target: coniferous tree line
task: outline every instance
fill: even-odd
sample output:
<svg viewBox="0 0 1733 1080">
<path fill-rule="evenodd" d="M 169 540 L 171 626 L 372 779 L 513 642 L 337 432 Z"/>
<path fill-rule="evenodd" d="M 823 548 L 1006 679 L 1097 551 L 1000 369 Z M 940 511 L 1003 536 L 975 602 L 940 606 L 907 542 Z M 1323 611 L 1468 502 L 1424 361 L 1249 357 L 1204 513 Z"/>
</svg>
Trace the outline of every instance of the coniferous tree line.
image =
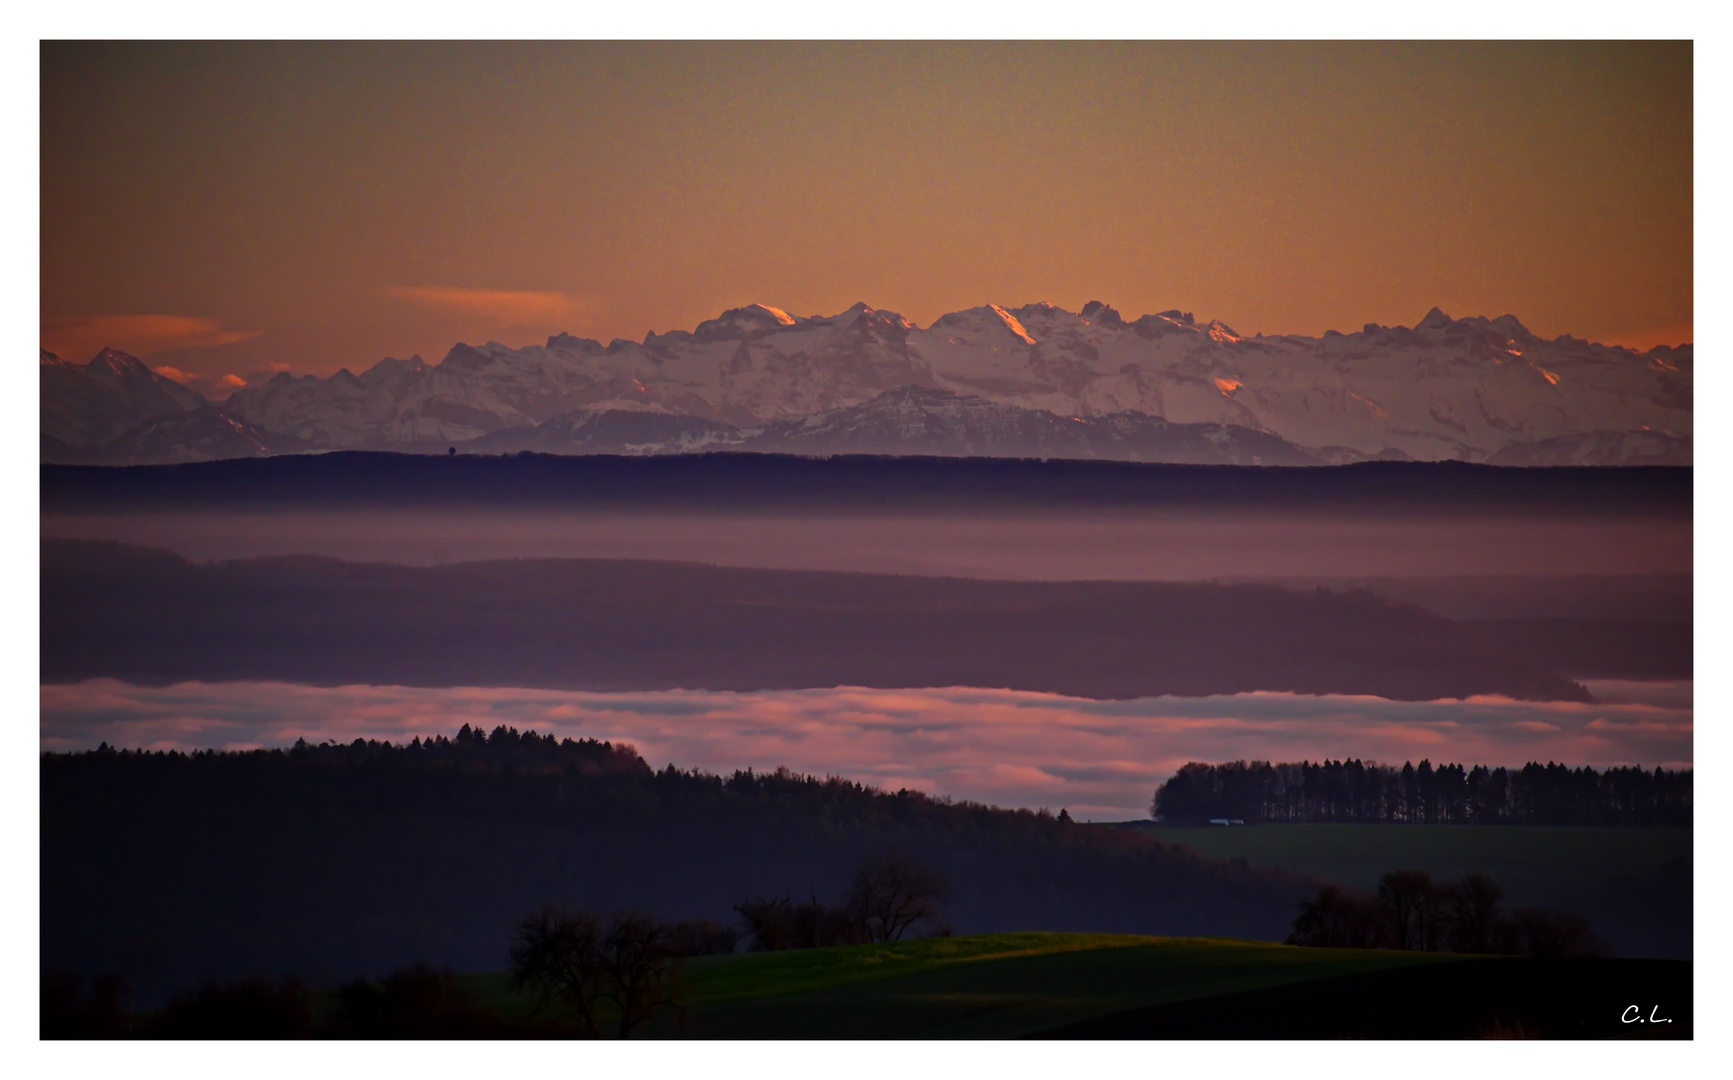
<svg viewBox="0 0 1733 1080">
<path fill-rule="evenodd" d="M 207 980 L 286 975 L 317 979 L 380 975 L 416 961 L 465 971 L 498 967 L 517 919 L 545 901 L 601 912 L 647 911 L 668 922 L 687 921 L 695 936 L 755 932 L 734 909 L 755 899 L 847 909 L 862 861 L 898 852 L 948 881 L 944 915 L 960 935 L 1040 927 L 1142 933 L 1276 938 L 1285 932 L 1292 904 L 1309 886 L 1299 875 L 1211 860 L 1143 833 L 1070 823 L 1043 811 L 1005 809 L 781 771 L 717 774 L 649 765 L 629 746 L 524 733 L 503 727 L 399 744 L 369 741 L 252 751 L 48 753 L 41 760 L 42 964 L 85 974 L 133 968 L 133 954 L 158 956 L 153 975 L 139 977 L 141 999 L 160 1003 Z M 884 910 L 819 939 L 883 934 Z M 791 942 L 813 939 L 806 926 L 784 936 Z"/>
<path fill-rule="evenodd" d="M 1692 771 L 1612 767 L 1602 770 L 1532 762 L 1519 769 L 1407 762 L 1401 768 L 1348 758 L 1340 761 L 1188 763 L 1155 791 L 1151 814 L 1160 821 L 1199 823 L 1220 817 L 1248 822 L 1632 826 L 1690 825 L 1692 821 Z"/>
</svg>

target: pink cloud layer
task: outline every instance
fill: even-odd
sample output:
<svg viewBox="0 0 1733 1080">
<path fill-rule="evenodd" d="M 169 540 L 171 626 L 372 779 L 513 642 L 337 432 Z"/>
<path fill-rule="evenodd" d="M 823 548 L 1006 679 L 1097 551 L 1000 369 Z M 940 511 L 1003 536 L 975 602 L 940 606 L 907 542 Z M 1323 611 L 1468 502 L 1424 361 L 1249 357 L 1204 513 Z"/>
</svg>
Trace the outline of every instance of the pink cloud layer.
<svg viewBox="0 0 1733 1080">
<path fill-rule="evenodd" d="M 371 737 L 396 741 L 455 732 L 463 723 L 490 729 L 498 725 L 632 743 L 650 762 L 719 771 L 776 766 L 1009 806 L 1069 807 L 1074 816 L 1102 820 L 1145 816 L 1153 788 L 1187 760 L 1358 758 L 1391 762 L 1430 760 L 1515 765 L 1531 760 L 1587 764 L 1689 765 L 1693 742 L 1690 683 L 1622 684 L 1618 704 L 1530 703 L 1497 698 L 1407 704 L 1375 698 L 1266 694 L 1099 702 L 1042 694 L 977 689 L 875 690 L 854 688 L 738 694 L 700 691 L 605 694 L 499 688 L 320 687 L 253 682 L 142 687 L 107 679 L 40 687 L 42 751 L 110 745 L 149 749 L 246 748 Z"/>
</svg>

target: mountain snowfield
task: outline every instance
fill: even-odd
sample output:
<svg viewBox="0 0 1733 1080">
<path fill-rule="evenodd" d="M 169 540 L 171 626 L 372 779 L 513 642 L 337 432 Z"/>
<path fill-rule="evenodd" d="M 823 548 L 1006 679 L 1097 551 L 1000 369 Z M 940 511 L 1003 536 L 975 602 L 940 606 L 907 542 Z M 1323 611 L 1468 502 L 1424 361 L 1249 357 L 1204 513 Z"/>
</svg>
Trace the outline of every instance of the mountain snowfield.
<svg viewBox="0 0 1733 1080">
<path fill-rule="evenodd" d="M 1043 302 L 1012 309 L 991 305 L 944 315 L 924 330 L 900 315 L 858 304 L 834 316 L 797 317 L 764 304 L 734 309 L 693 329 L 606 344 L 561 333 L 540 346 L 456 345 L 439 364 L 387 358 L 358 376 L 345 370 L 328 377 L 281 375 L 233 394 L 220 408 L 259 431 L 321 448 L 428 449 L 472 443 L 476 451 L 669 452 L 733 447 L 807 453 L 872 452 L 1021 454 L 1284 464 L 1402 458 L 1531 464 L 1688 464 L 1692 456 L 1692 346 L 1636 351 L 1571 338 L 1537 339 L 1515 317 L 1453 319 L 1435 308 L 1412 328 L 1369 325 L 1352 334 L 1249 336 L 1176 310 L 1126 320 L 1111 307 L 1092 301 L 1076 314 Z M 44 370 L 43 431 L 73 446 L 92 444 L 63 422 L 50 431 L 51 392 Z"/>
</svg>

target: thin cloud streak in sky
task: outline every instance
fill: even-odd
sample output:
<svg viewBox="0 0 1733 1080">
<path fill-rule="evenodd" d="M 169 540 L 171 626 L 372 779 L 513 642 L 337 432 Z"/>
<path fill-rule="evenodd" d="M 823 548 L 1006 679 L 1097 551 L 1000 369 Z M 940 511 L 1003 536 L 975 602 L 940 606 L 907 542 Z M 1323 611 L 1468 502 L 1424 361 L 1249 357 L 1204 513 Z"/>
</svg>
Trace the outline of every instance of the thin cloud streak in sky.
<svg viewBox="0 0 1733 1080">
<path fill-rule="evenodd" d="M 735 694 L 703 691 L 603 694 L 497 688 L 313 687 L 280 683 L 185 683 L 153 689 L 106 679 L 41 687 L 41 750 L 85 749 L 98 743 L 155 749 L 242 748 L 361 738 L 401 740 L 452 733 L 465 723 L 490 729 L 498 725 L 633 743 L 656 768 L 668 763 L 720 772 L 785 765 L 800 772 L 840 775 L 890 789 L 907 788 L 1010 806 L 1066 806 L 1081 819 L 1114 820 L 1145 816 L 1153 787 L 1189 760 L 1358 758 L 1391 762 L 1420 759 L 1514 765 L 1533 760 L 1586 764 L 1690 765 L 1693 725 L 1688 683 L 1671 684 L 1662 704 L 1529 703 L 1500 698 L 1414 703 L 1373 698 L 1262 693 L 1219 697 L 1100 702 L 1043 694 L 964 688 L 933 690 L 838 689 Z"/>
<path fill-rule="evenodd" d="M 45 323 L 42 330 L 43 347 L 70 361 L 83 363 L 107 346 L 137 355 L 146 356 L 178 349 L 217 347 L 251 340 L 262 336 L 262 330 L 228 330 L 214 319 L 192 316 L 148 315 L 120 315 L 58 320 Z"/>
<path fill-rule="evenodd" d="M 564 293 L 461 288 L 399 286 L 386 290 L 387 296 L 424 307 L 483 315 L 501 326 L 520 326 L 570 317 L 583 307 L 577 299 Z"/>
</svg>

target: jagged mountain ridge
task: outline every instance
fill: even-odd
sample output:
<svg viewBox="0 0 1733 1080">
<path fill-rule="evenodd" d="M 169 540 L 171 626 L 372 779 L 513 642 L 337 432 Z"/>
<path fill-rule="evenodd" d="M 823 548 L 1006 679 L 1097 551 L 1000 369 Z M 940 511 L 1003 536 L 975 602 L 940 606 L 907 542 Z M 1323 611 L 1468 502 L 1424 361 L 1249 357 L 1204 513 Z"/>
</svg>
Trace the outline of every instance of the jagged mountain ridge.
<svg viewBox="0 0 1733 1080">
<path fill-rule="evenodd" d="M 1011 309 L 990 305 L 944 315 L 924 330 L 899 315 L 858 304 L 835 316 L 802 318 L 762 304 L 732 310 L 693 329 L 603 344 L 562 333 L 531 347 L 459 344 L 438 364 L 388 358 L 358 376 L 345 370 L 329 377 L 283 375 L 230 396 L 222 408 L 261 430 L 325 448 L 421 449 L 476 441 L 477 450 L 608 442 L 607 430 L 663 426 L 697 449 L 729 441 L 728 428 L 817 445 L 801 431 L 810 418 L 864 405 L 902 386 L 952 393 L 960 399 L 1062 417 L 1138 426 L 1137 415 L 1180 427 L 1202 424 L 1268 434 L 1323 462 L 1377 457 L 1487 461 L 1509 448 L 1577 437 L 1593 464 L 1604 451 L 1621 463 L 1690 460 L 1693 348 L 1658 348 L 1644 354 L 1563 336 L 1549 341 L 1534 337 L 1515 317 L 1454 319 L 1435 309 L 1412 328 L 1369 325 L 1350 335 L 1245 337 L 1218 321 L 1203 323 L 1176 309 L 1127 321 L 1108 305 L 1093 301 L 1076 314 L 1045 303 Z M 570 431 L 527 434 L 562 416 Z M 629 413 L 685 418 L 665 421 L 619 419 Z M 1031 448 L 993 452 L 1045 453 L 1039 438 Z M 883 452 L 918 452 L 880 441 Z"/>
<path fill-rule="evenodd" d="M 1178 425 L 1135 412 L 1088 418 L 1070 417 L 912 385 L 889 390 L 864 403 L 748 429 L 652 409 L 586 409 L 559 416 L 530 429 L 506 429 L 460 445 L 468 452 L 504 453 L 508 452 L 658 454 L 713 450 L 820 455 L 849 453 L 1104 459 L 1185 464 L 1318 465 L 1321 459 L 1271 434 L 1237 426 L 1210 424 Z"/>
<path fill-rule="evenodd" d="M 439 365 L 393 360 L 357 377 L 344 372 L 325 380 L 284 376 L 230 398 L 230 408 L 263 426 L 331 445 L 470 439 L 506 427 L 528 427 L 577 408 L 649 407 L 748 428 L 859 404 L 900 385 L 922 386 L 1072 417 L 1136 412 L 1178 423 L 1215 423 L 1265 430 L 1328 456 L 1374 456 L 1389 451 L 1416 458 L 1486 460 L 1508 445 L 1594 431 L 1653 429 L 1688 437 L 1692 380 L 1690 349 L 1642 354 L 1565 337 L 1543 342 L 1511 317 L 1454 320 L 1434 309 L 1413 328 L 1368 326 L 1355 334 L 1247 339 L 1219 322 L 1202 323 L 1176 310 L 1127 321 L 1107 305 L 1092 303 L 1076 314 L 1042 303 L 1011 310 L 991 305 L 945 315 L 924 331 L 900 316 L 858 304 L 837 316 L 800 318 L 764 305 L 735 309 L 690 331 L 648 335 L 642 344 L 616 340 L 608 345 L 558 334 L 541 347 L 459 346 Z"/>
<path fill-rule="evenodd" d="M 102 461 L 112 465 L 167 464 L 247 457 L 261 457 L 308 452 L 316 447 L 294 437 L 268 432 L 215 406 L 208 405 L 194 411 L 153 419 L 130 430 L 102 448 Z"/>
</svg>

